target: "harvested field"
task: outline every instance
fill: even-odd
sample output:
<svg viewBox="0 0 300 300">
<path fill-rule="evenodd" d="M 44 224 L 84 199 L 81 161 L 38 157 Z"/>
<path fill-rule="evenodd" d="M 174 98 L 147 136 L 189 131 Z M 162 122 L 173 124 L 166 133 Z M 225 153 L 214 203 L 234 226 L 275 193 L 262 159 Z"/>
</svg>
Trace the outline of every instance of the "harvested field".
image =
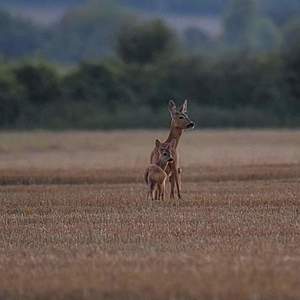
<svg viewBox="0 0 300 300">
<path fill-rule="evenodd" d="M 163 138 L 167 132 L 152 131 L 74 132 L 57 133 L 41 132 L 0 133 L 0 299 L 230 299 L 300 299 L 300 131 L 238 131 L 204 131 L 186 132 L 180 143 L 181 165 L 183 169 L 183 200 L 146 201 L 146 188 L 142 181 L 144 168 L 147 164 L 155 137 Z"/>
</svg>

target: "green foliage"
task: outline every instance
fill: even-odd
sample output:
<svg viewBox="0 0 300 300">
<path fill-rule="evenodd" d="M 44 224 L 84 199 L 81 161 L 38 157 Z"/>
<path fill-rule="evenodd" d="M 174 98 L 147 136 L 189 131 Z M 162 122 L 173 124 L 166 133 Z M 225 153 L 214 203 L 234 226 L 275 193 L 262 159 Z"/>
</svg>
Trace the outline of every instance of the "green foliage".
<svg viewBox="0 0 300 300">
<path fill-rule="evenodd" d="M 292 112 L 295 114 L 299 114 L 300 104 L 300 100 L 299 102 L 300 96 L 300 21 L 296 19 L 291 21 L 285 26 L 284 31 L 284 38 L 282 49 L 282 53 L 283 59 L 285 63 L 285 68 L 284 73 L 285 79 L 294 97 L 295 104 L 298 109 Z"/>
<path fill-rule="evenodd" d="M 171 99 L 183 99 L 187 98 L 191 100 L 191 117 L 201 126 L 217 127 L 222 126 L 300 126 L 300 96 L 300 25 L 298 21 L 292 21 L 285 25 L 281 35 L 276 25 L 269 19 L 262 17 L 253 0 L 233 0 L 224 22 L 225 30 L 223 39 L 211 39 L 200 31 L 190 30 L 185 33 L 186 48 L 181 48 L 175 35 L 162 21 L 154 21 L 143 23 L 127 19 L 130 15 L 118 12 L 113 3 L 107 0 L 95 0 L 92 5 L 80 10 L 76 10 L 66 16 L 58 26 L 60 36 L 51 32 L 43 33 L 49 38 L 47 46 L 40 51 L 55 60 L 76 61 L 86 58 L 96 59 L 104 54 L 100 52 L 101 43 L 105 43 L 108 48 L 117 47 L 117 54 L 109 59 L 95 62 L 89 61 L 63 71 L 46 63 L 19 63 L 15 65 L 2 65 L 0 69 L 0 128 L 113 128 L 162 127 L 168 122 L 166 104 Z M 229 50 L 211 56 L 218 44 Z M 110 32 L 118 36 L 117 45 L 110 40 Z M 103 12 L 99 8 L 100 3 L 104 8 Z"/>
<path fill-rule="evenodd" d="M 65 76 L 63 82 L 64 98 L 72 101 L 86 103 L 94 103 L 102 106 L 106 109 L 114 110 L 119 105 L 128 101 L 128 97 L 122 83 L 120 74 L 117 73 L 107 66 L 102 64 L 92 64 L 84 63 L 75 71 Z"/>
<path fill-rule="evenodd" d="M 16 125 L 16 121 L 21 114 L 22 106 L 25 105 L 25 101 L 22 97 L 22 89 L 20 85 L 17 81 L 11 69 L 4 66 L 2 66 L 0 70 L 0 126 L 4 128 L 14 126 Z"/>
<path fill-rule="evenodd" d="M 19 84 L 23 87 L 24 91 L 24 98 L 36 105 L 40 105 L 48 103 L 55 100 L 59 98 L 61 93 L 60 86 L 60 80 L 55 70 L 51 66 L 44 64 L 39 64 L 35 65 L 26 63 L 19 66 L 15 68 L 14 72 Z"/>
<path fill-rule="evenodd" d="M 123 29 L 119 35 L 118 42 L 117 51 L 122 60 L 126 63 L 148 64 L 153 62 L 165 55 L 172 53 L 175 47 L 175 38 L 172 32 L 163 22 L 157 20 L 146 23 L 140 24 L 130 24 Z"/>
<path fill-rule="evenodd" d="M 0 71 L 0 87 L 1 127 L 24 128 L 115 128 L 160 127 L 168 124 L 166 105 L 169 99 L 182 99 L 187 98 L 191 100 L 191 117 L 201 126 L 217 127 L 222 126 L 291 126 L 300 125 L 299 118 L 300 107 L 299 100 L 300 64 L 289 64 L 289 60 L 282 54 L 247 56 L 242 51 L 239 55 L 227 56 L 215 61 L 204 57 L 177 56 L 150 64 L 125 64 L 117 60 L 103 63 L 85 63 L 60 75 L 56 69 L 44 64 L 21 64 L 17 66 L 3 66 Z M 300 56 L 298 52 L 292 61 L 298 61 Z"/>
</svg>

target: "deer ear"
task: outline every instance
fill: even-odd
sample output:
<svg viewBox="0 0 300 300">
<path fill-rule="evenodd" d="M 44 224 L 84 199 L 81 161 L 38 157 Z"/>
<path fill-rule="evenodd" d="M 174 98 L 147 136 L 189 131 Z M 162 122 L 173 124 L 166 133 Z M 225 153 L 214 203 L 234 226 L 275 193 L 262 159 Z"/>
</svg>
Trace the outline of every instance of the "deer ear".
<svg viewBox="0 0 300 300">
<path fill-rule="evenodd" d="M 176 105 L 174 101 L 172 100 L 170 100 L 169 103 L 168 108 L 171 115 L 172 117 L 176 112 Z"/>
<path fill-rule="evenodd" d="M 159 148 L 161 144 L 160 140 L 156 139 L 155 141 L 155 145 L 158 149 Z"/>
<path fill-rule="evenodd" d="M 187 98 L 182 105 L 180 109 L 180 112 L 185 113 L 187 113 Z"/>
</svg>

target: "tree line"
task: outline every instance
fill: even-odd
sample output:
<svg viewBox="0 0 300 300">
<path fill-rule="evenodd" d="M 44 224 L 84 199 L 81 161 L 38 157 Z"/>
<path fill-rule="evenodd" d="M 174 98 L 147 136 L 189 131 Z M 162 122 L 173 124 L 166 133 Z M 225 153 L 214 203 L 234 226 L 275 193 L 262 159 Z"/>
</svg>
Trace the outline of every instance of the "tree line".
<svg viewBox="0 0 300 300">
<path fill-rule="evenodd" d="M 190 99 L 191 115 L 200 127 L 250 127 L 299 126 L 300 68 L 300 22 L 298 18 L 292 19 L 278 31 L 277 26 L 261 15 L 254 0 L 232 0 L 224 16 L 224 33 L 216 39 L 211 40 L 196 32 L 190 33 L 191 45 L 195 45 L 197 41 L 201 41 L 198 49 L 187 46 L 176 33 L 160 20 L 143 21 L 132 19 L 117 30 L 111 28 L 114 38 L 114 54 L 102 59 L 83 60 L 77 65 L 58 65 L 43 57 L 31 60 L 10 61 L 4 58 L 0 64 L 0 128 L 49 128 L 53 129 L 74 128 L 115 128 L 164 127 L 168 124 L 165 115 L 167 102 L 171 99 Z M 79 60 L 78 55 L 86 50 L 84 43 L 71 35 L 66 40 L 62 31 L 59 39 L 65 43 L 65 52 L 58 52 L 59 56 L 72 53 L 75 60 Z M 70 26 L 79 26 L 82 37 L 94 27 L 90 27 L 90 10 L 76 12 L 87 20 L 86 27 L 77 24 Z M 28 50 L 35 45 L 31 40 L 24 36 Z M 5 43 L 10 40 L 0 35 L 0 49 Z M 93 18 L 101 25 L 97 9 Z M 68 31 L 70 22 L 66 17 L 64 30 Z M 79 40 L 82 47 L 81 52 L 74 46 Z M 94 33 L 103 43 L 110 35 L 100 37 Z M 101 12 L 106 19 L 112 15 Z M 15 45 L 15 51 L 23 50 Z M 112 9 L 113 16 L 119 13 Z"/>
<path fill-rule="evenodd" d="M 300 46 L 296 41 L 271 54 L 251 52 L 241 49 L 236 52 L 229 52 L 217 58 L 203 55 L 187 55 L 176 48 L 176 35 L 160 21 L 151 22 L 135 25 L 135 28 L 124 28 L 118 39 L 116 47 L 117 56 L 98 62 L 84 62 L 76 67 L 65 69 L 43 61 L 3 64 L 0 68 L 0 127 L 5 128 L 115 128 L 162 127 L 168 125 L 165 117 L 167 101 L 171 99 L 190 99 L 191 115 L 201 127 L 212 127 L 299 126 L 300 101 Z M 290 35 L 296 38 L 292 27 L 286 37 Z"/>
</svg>

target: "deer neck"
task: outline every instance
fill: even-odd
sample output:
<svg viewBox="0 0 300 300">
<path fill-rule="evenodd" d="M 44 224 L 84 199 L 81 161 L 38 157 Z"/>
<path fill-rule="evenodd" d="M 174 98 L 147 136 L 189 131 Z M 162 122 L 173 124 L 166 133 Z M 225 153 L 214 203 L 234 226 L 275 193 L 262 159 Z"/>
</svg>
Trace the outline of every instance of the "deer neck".
<svg viewBox="0 0 300 300">
<path fill-rule="evenodd" d="M 183 129 L 176 127 L 175 127 L 173 122 L 171 122 L 171 125 L 169 135 L 166 141 L 164 142 L 166 143 L 170 143 L 174 138 L 176 141 L 175 147 L 176 149 L 178 144 L 183 131 Z"/>
<path fill-rule="evenodd" d="M 157 164 L 161 169 L 165 171 L 165 170 L 167 166 L 168 162 L 164 162 L 163 160 L 159 160 L 157 163 Z"/>
</svg>

